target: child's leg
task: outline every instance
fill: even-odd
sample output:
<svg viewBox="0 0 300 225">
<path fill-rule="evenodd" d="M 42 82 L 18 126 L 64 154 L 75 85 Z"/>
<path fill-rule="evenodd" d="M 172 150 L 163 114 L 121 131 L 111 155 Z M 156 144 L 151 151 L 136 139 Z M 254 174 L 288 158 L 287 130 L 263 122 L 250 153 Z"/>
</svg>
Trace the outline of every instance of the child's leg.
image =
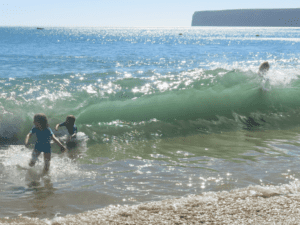
<svg viewBox="0 0 300 225">
<path fill-rule="evenodd" d="M 30 161 L 29 166 L 32 167 L 34 166 L 37 160 L 37 159 L 41 152 L 35 149 L 34 149 L 32 153 L 32 157 Z"/>
<path fill-rule="evenodd" d="M 45 153 L 44 151 L 44 171 L 47 172 L 48 172 L 50 166 L 51 154 L 52 153 Z"/>
</svg>

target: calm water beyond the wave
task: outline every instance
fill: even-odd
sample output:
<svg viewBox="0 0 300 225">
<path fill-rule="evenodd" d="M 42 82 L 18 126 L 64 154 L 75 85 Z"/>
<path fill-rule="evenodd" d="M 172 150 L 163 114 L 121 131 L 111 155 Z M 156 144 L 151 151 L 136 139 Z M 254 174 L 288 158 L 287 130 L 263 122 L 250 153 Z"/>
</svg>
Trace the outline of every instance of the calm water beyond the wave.
<svg viewBox="0 0 300 225">
<path fill-rule="evenodd" d="M 14 218 L 19 215 L 49 219 L 70 214 L 75 214 L 112 205 L 128 205 L 213 191 L 229 190 L 256 185 L 274 185 L 285 184 L 300 178 L 300 28 L 227 28 L 221 27 L 191 28 L 46 28 L 42 30 L 20 27 L 0 27 L 0 217 Z M 26 149 L 24 145 L 25 137 L 32 127 L 33 115 L 42 112 L 47 115 L 52 129 L 63 143 L 66 138 L 66 129 L 53 130 L 56 124 L 64 121 L 67 115 L 72 114 L 76 116 L 78 147 L 63 155 L 57 146 L 53 143 L 50 173 L 46 176 L 40 176 L 43 166 L 42 156 L 34 168 L 28 166 L 35 139 L 31 140 L 32 145 Z M 257 75 L 259 64 L 267 60 L 271 67 L 264 80 Z M 268 79 L 267 89 L 262 89 Z"/>
</svg>

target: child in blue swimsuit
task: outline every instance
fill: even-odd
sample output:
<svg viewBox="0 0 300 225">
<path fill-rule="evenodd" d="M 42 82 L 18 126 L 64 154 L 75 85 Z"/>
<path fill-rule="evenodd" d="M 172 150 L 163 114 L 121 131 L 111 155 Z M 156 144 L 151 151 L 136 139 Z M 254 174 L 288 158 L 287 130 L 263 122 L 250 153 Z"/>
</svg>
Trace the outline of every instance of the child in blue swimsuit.
<svg viewBox="0 0 300 225">
<path fill-rule="evenodd" d="M 67 128 L 69 135 L 69 137 L 67 141 L 67 145 L 68 149 L 74 148 L 76 145 L 76 140 L 75 140 L 77 132 L 77 128 L 75 124 L 75 116 L 71 115 L 69 115 L 68 117 L 67 115 L 66 121 L 62 123 L 56 125 L 55 130 L 57 131 L 59 127 L 65 126 Z"/>
<path fill-rule="evenodd" d="M 42 151 L 44 154 L 44 172 L 48 172 L 50 166 L 51 154 L 51 148 L 50 141 L 51 139 L 55 141 L 61 148 L 62 152 L 64 152 L 66 148 L 65 148 L 55 136 L 52 131 L 49 127 L 47 118 L 45 114 L 39 113 L 41 114 L 35 114 L 33 122 L 35 126 L 32 129 L 27 135 L 25 141 L 25 146 L 28 147 L 28 142 L 32 134 L 36 134 L 37 138 L 36 144 L 34 149 L 32 153 L 32 158 L 29 164 L 30 167 L 33 167 L 35 164 L 39 155 L 40 155 Z"/>
</svg>

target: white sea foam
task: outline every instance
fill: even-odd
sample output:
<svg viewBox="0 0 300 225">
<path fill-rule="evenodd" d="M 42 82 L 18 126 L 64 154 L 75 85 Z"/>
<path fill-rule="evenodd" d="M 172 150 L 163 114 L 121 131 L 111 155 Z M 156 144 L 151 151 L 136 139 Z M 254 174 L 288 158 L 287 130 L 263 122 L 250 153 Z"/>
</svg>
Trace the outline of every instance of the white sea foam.
<svg viewBox="0 0 300 225">
<path fill-rule="evenodd" d="M 0 163 L 3 165 L 5 177 L 8 181 L 14 185 L 22 186 L 26 185 L 26 178 L 27 180 L 31 177 L 37 177 L 37 174 L 41 174 L 44 166 L 43 154 L 40 155 L 36 164 L 34 168 L 30 168 L 28 164 L 31 158 L 32 150 L 33 149 L 29 149 L 22 145 L 12 145 L 3 150 L 0 151 Z M 51 163 L 49 175 L 51 177 L 51 181 L 54 182 L 64 181 L 65 179 L 81 177 L 88 177 L 90 178 L 96 175 L 92 172 L 88 171 L 83 171 L 77 163 L 73 159 L 68 157 L 68 154 L 61 154 L 51 153 Z M 79 133 L 79 136 L 81 139 L 87 137 L 83 134 Z"/>
</svg>

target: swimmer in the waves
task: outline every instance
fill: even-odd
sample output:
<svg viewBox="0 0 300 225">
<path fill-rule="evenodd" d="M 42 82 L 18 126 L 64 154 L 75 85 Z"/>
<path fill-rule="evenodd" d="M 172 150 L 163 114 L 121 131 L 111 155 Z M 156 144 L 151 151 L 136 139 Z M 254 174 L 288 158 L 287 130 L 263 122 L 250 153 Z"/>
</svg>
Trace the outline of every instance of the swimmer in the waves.
<svg viewBox="0 0 300 225">
<path fill-rule="evenodd" d="M 270 66 L 268 62 L 266 61 L 262 63 L 261 64 L 259 67 L 258 75 L 263 78 L 262 81 L 262 85 L 261 90 L 266 91 L 270 91 L 271 86 L 270 85 L 270 80 L 267 78 L 265 78 L 265 74 L 269 71 Z"/>
<path fill-rule="evenodd" d="M 262 76 L 267 73 L 270 67 L 269 63 L 266 61 L 262 63 L 259 67 L 258 75 L 261 76 Z"/>
</svg>

